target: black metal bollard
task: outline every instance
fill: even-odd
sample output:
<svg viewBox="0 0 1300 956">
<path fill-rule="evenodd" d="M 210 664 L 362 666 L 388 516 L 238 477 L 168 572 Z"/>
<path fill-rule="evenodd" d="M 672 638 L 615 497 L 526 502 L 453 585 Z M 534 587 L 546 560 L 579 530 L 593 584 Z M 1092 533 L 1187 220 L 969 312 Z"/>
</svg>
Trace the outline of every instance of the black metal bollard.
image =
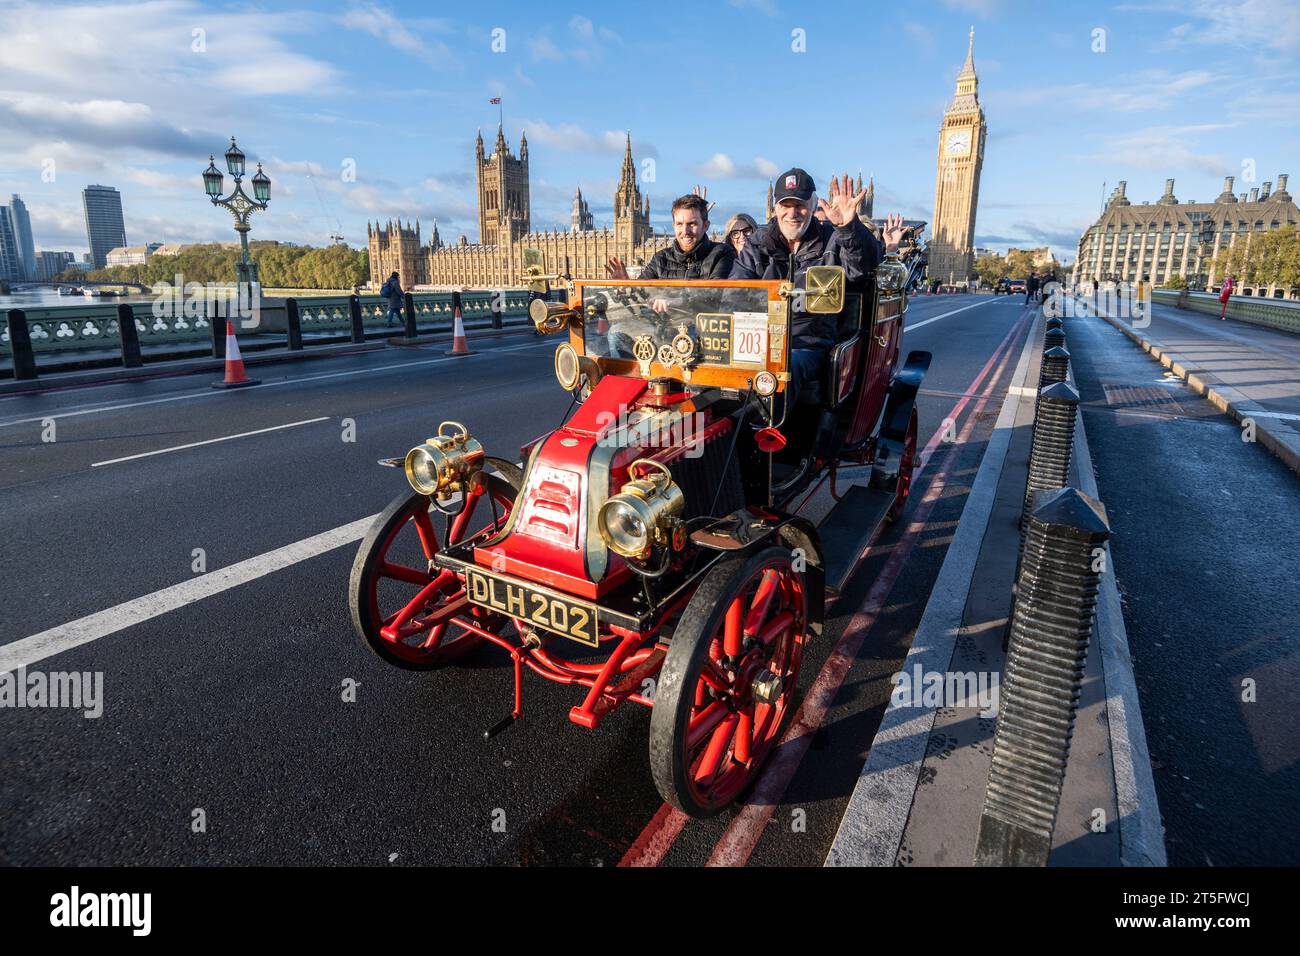
<svg viewBox="0 0 1300 956">
<path fill-rule="evenodd" d="M 303 350 L 303 345 L 300 313 L 296 298 L 287 298 L 286 304 L 287 348 L 292 351 Z"/>
<path fill-rule="evenodd" d="M 1063 328 L 1063 319 L 1059 316 L 1054 315 L 1047 318 L 1045 324 L 1048 330 Z"/>
<path fill-rule="evenodd" d="M 213 313 L 210 317 L 210 329 L 212 337 L 212 352 L 213 358 L 224 358 L 225 352 L 225 341 L 226 319 L 222 316 L 221 299 L 218 298 L 212 301 Z"/>
<path fill-rule="evenodd" d="M 1066 382 L 1057 382 L 1040 389 L 1037 410 L 1033 426 L 1027 483 L 1020 526 L 1023 533 L 1029 519 L 1034 493 L 1041 490 L 1064 487 L 1067 482 L 1079 397 L 1074 388 Z"/>
<path fill-rule="evenodd" d="M 404 295 L 404 334 L 407 339 L 413 339 L 417 337 L 415 308 L 413 294 L 407 291 Z"/>
<path fill-rule="evenodd" d="M 1045 350 L 1057 347 L 1064 347 L 1065 343 L 1065 334 L 1063 329 L 1049 327 L 1045 333 L 1044 340 Z"/>
<path fill-rule="evenodd" d="M 132 306 L 128 303 L 120 303 L 117 308 L 119 331 L 124 368 L 138 368 L 143 366 L 141 350 Z"/>
<path fill-rule="evenodd" d="M 25 310 L 18 308 L 8 310 L 7 319 L 15 380 L 33 380 L 37 378 L 36 365 Z"/>
<path fill-rule="evenodd" d="M 1046 349 L 1043 355 L 1040 371 L 1039 387 L 1060 382 L 1066 381 L 1068 377 L 1069 362 L 1071 357 L 1069 351 L 1062 346 L 1054 346 Z"/>
<path fill-rule="evenodd" d="M 363 343 L 365 338 L 363 322 L 360 307 L 359 298 L 355 295 L 349 296 L 349 310 L 351 330 L 351 341 L 355 343 Z"/>
<path fill-rule="evenodd" d="M 1001 683 L 994 748 L 977 841 L 976 866 L 1045 866 L 1048 861 L 1094 616 L 1100 574 L 1093 553 L 1110 535 L 1103 504 L 1068 486 L 1036 493 L 1018 583 L 1019 596 L 1012 615 L 1010 649 Z"/>
</svg>

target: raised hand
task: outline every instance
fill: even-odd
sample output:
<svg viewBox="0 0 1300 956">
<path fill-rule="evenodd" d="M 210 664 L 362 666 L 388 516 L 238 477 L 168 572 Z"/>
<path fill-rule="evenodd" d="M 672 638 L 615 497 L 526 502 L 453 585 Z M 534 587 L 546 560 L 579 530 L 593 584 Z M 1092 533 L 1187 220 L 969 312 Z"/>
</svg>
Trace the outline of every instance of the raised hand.
<svg viewBox="0 0 1300 956">
<path fill-rule="evenodd" d="M 625 265 L 618 256 L 610 256 L 605 266 L 607 277 L 611 279 L 630 279 Z"/>
<path fill-rule="evenodd" d="M 706 213 L 711 211 L 717 203 L 707 202 L 707 187 L 698 184 L 694 186 L 692 194 L 706 201 L 707 205 Z"/>
<path fill-rule="evenodd" d="M 894 213 L 888 216 L 882 231 L 886 252 L 895 251 L 899 246 L 906 230 L 901 214 Z"/>
<path fill-rule="evenodd" d="M 866 194 L 865 188 L 854 194 L 852 179 L 847 173 L 841 180 L 831 177 L 829 199 L 819 199 L 819 207 L 825 214 L 828 221 L 834 226 L 842 226 L 850 224 L 857 214 L 859 206 Z"/>
</svg>

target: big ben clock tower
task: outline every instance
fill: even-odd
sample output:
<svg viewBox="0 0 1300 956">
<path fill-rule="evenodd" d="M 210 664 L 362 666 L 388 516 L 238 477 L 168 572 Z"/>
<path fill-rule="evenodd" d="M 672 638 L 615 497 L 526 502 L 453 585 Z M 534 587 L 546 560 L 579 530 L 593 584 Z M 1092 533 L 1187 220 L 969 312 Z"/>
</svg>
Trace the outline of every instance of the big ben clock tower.
<svg viewBox="0 0 1300 956">
<path fill-rule="evenodd" d="M 974 230 L 986 131 L 985 119 L 977 94 L 978 81 L 973 62 L 973 30 L 972 26 L 966 60 L 957 78 L 955 98 L 944 114 L 939 136 L 935 204 L 929 255 L 928 276 L 946 283 L 963 282 L 973 273 Z"/>
</svg>

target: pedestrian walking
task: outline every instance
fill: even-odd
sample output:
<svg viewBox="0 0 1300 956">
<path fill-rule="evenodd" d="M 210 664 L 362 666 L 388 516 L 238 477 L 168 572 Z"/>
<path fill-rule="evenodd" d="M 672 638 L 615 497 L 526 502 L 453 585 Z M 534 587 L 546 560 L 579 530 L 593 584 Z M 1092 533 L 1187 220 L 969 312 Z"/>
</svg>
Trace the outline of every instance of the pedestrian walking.
<svg viewBox="0 0 1300 956">
<path fill-rule="evenodd" d="M 1222 303 L 1220 319 L 1226 321 L 1226 309 L 1234 287 L 1234 278 L 1229 274 L 1225 279 L 1218 300 Z"/>
<path fill-rule="evenodd" d="M 404 292 L 401 287 L 398 272 L 394 271 L 380 289 L 380 295 L 387 299 L 388 305 L 386 316 L 386 327 L 402 323 L 402 312 L 404 304 Z"/>
</svg>

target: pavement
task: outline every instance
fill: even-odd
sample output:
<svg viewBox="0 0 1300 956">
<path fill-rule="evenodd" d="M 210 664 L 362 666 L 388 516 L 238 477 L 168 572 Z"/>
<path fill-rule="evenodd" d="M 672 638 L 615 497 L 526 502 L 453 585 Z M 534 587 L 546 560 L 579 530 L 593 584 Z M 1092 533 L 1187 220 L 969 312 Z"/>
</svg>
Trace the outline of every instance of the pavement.
<svg viewBox="0 0 1300 956">
<path fill-rule="evenodd" d="M 450 359 L 436 346 L 326 356 L 314 363 L 270 362 L 257 368 L 261 385 L 232 392 L 210 390 L 204 375 L 183 375 L 0 396 L 0 512 L 6 541 L 22 543 L 0 595 L 0 666 L 103 674 L 104 711 L 96 720 L 62 709 L 0 709 L 0 862 L 13 864 L 456 863 L 624 865 L 820 865 L 827 856 L 882 716 L 972 492 L 1029 328 L 1020 301 L 986 296 L 920 296 L 910 303 L 904 346 L 935 353 L 919 399 L 923 461 L 905 517 L 871 543 L 830 614 L 823 639 L 805 658 L 798 718 L 756 790 L 736 808 L 707 821 L 676 821 L 658 798 L 648 773 L 646 712 L 624 708 L 591 733 L 568 723 L 572 689 L 530 680 L 524 719 L 489 742 L 481 734 L 509 709 L 510 667 L 488 648 L 433 674 L 387 667 L 361 646 L 347 619 L 346 580 L 356 545 L 373 515 L 405 487 L 401 475 L 374 462 L 403 452 L 444 419 L 464 420 L 490 451 L 507 456 L 560 420 L 569 401 L 550 371 L 554 342 L 523 335 L 469 342 L 476 355 Z M 208 823 L 200 833 L 191 825 L 199 809 Z"/>
<path fill-rule="evenodd" d="M 1203 313 L 1162 305 L 1152 306 L 1149 324 L 1141 327 L 1132 317 L 1116 316 L 1084 299 L 1070 299 L 1086 314 L 1099 315 L 1219 409 L 1246 427 L 1252 427 L 1259 442 L 1294 471 L 1300 473 L 1300 338 L 1288 333 L 1230 319 L 1221 320 Z"/>
</svg>

